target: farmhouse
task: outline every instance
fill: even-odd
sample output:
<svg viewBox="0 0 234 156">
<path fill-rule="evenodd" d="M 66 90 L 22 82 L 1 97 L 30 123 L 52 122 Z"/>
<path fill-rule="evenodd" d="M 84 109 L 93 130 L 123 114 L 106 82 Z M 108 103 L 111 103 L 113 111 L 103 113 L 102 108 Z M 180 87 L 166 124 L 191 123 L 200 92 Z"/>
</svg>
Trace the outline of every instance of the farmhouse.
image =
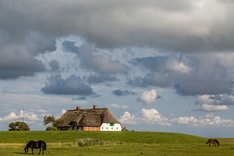
<svg viewBox="0 0 234 156">
<path fill-rule="evenodd" d="M 60 120 L 63 120 L 63 124 L 58 126 L 57 129 L 60 130 L 75 130 L 94 131 L 120 131 L 122 130 L 122 126 L 120 122 L 113 116 L 107 108 L 97 108 L 97 105 L 94 105 L 92 109 L 82 109 L 78 106 L 76 109 L 72 110 L 68 110 L 61 116 Z"/>
</svg>

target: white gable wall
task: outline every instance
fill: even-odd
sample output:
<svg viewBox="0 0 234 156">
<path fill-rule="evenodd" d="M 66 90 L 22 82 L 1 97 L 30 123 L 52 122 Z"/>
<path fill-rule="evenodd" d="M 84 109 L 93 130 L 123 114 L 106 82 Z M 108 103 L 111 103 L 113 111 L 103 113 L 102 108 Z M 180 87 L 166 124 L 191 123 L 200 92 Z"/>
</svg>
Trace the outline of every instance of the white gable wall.
<svg viewBox="0 0 234 156">
<path fill-rule="evenodd" d="M 118 123 L 102 123 L 101 128 L 100 126 L 100 131 L 121 131 L 122 129 L 121 125 Z"/>
</svg>

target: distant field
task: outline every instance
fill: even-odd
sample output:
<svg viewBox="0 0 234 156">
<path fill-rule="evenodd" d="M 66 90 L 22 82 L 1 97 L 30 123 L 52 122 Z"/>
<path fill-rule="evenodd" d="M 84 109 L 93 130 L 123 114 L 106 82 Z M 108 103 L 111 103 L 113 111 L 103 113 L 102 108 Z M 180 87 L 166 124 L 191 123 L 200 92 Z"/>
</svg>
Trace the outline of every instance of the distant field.
<svg viewBox="0 0 234 156">
<path fill-rule="evenodd" d="M 1 131 L 0 134 L 0 156 L 11 156 L 22 155 L 25 143 L 30 140 L 45 140 L 48 146 L 45 155 L 58 156 L 128 156 L 145 155 L 150 156 L 169 156 L 173 155 L 188 156 L 195 156 L 199 155 L 204 156 L 225 156 L 234 155 L 234 139 L 230 138 L 225 138 L 219 139 L 221 146 L 219 147 L 210 147 L 206 144 L 207 138 L 176 133 L 145 132 L 95 132 L 73 131 L 40 131 L 18 132 Z M 36 155 L 39 150 L 35 150 Z"/>
</svg>

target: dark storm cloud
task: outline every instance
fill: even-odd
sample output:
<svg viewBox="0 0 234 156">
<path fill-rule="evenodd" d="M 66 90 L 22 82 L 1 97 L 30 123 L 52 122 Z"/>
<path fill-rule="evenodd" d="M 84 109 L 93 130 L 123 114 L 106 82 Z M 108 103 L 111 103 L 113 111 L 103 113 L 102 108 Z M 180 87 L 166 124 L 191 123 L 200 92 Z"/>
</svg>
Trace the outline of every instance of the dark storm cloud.
<svg viewBox="0 0 234 156">
<path fill-rule="evenodd" d="M 42 33 L 52 37 L 62 37 L 72 35 L 82 36 L 86 40 L 95 44 L 96 46 L 106 48 L 112 48 L 130 46 L 147 46 L 168 51 L 176 52 L 225 51 L 233 51 L 234 47 L 233 40 L 234 36 L 233 32 L 234 28 L 234 23 L 232 19 L 234 5 L 230 2 L 217 0 L 209 1 L 192 1 L 180 0 L 174 1 L 164 0 L 166 1 L 155 0 L 135 1 L 131 0 L 127 1 L 123 0 L 117 1 L 100 1 L 88 0 L 76 2 L 71 0 L 62 1 L 56 0 L 52 2 L 44 0 L 36 1 L 16 0 L 0 1 L 0 30 L 5 35 L 14 36 L 14 39 L 22 39 L 29 31 L 33 31 Z"/>
<path fill-rule="evenodd" d="M 5 80 L 10 79 L 14 79 L 18 78 L 22 76 L 32 76 L 37 72 L 43 71 L 45 68 L 42 62 L 38 60 L 34 59 L 30 60 L 28 60 L 25 62 L 20 64 L 15 62 L 10 65 L 7 63 L 3 65 L 5 66 L 0 66 L 0 79 Z M 17 61 L 17 59 L 13 60 L 16 61 Z M 20 59 L 19 61 L 21 61 Z"/>
<path fill-rule="evenodd" d="M 229 61 L 226 59 L 222 58 L 221 59 L 219 55 L 213 55 L 203 54 L 205 55 L 195 56 L 190 56 L 188 57 L 194 64 L 195 65 L 189 74 L 183 76 L 177 75 L 172 75 L 173 80 L 175 89 L 178 94 L 185 95 L 193 95 L 214 94 L 231 94 L 233 89 L 233 81 L 232 77 L 227 76 L 232 73 L 231 68 L 232 68 L 234 64 L 232 63 L 231 62 L 228 66 Z M 230 60 L 232 60 L 232 56 L 230 54 Z M 226 63 L 222 61 L 227 60 Z M 227 72 L 231 70 L 231 73 Z"/>
<path fill-rule="evenodd" d="M 40 72 L 44 70 L 45 68 L 43 63 L 37 59 L 35 58 L 39 53 L 43 53 L 56 50 L 55 43 L 56 43 L 54 39 L 50 39 L 37 33 L 31 33 L 26 36 L 24 40 L 16 42 L 13 42 L 11 36 L 5 38 L 0 38 L 0 79 L 14 79 L 23 76 L 33 76 L 36 72 Z M 1 37 L 1 33 L 0 36 Z"/>
<path fill-rule="evenodd" d="M 154 85 L 152 86 L 158 86 L 163 88 L 168 87 L 170 87 L 172 84 L 172 82 L 166 78 L 166 75 L 156 72 L 151 72 L 153 73 L 148 73 L 148 74 L 144 76 L 146 77 L 140 77 L 128 78 L 127 80 L 127 84 L 132 86 L 144 88 Z"/>
<path fill-rule="evenodd" d="M 128 73 L 130 69 L 127 65 L 120 63 L 120 61 L 116 60 L 112 60 L 110 55 L 106 54 L 102 54 L 104 55 L 93 56 L 87 60 L 86 61 L 82 61 L 82 63 L 81 67 L 85 68 L 86 69 L 92 70 L 98 73 L 103 74 L 119 74 L 117 73 L 124 74 L 128 74 Z"/>
<path fill-rule="evenodd" d="M 93 82 L 93 84 L 96 83 L 101 83 L 109 81 L 118 81 L 120 80 L 116 78 L 116 77 L 108 75 L 96 74 L 91 74 L 88 78 L 88 83 L 92 84 Z"/>
<path fill-rule="evenodd" d="M 44 87 L 40 90 L 47 94 L 57 94 L 74 95 L 89 95 L 93 94 L 93 89 L 88 85 L 82 82 L 81 78 L 78 76 L 72 75 L 68 78 L 64 80 L 61 76 L 60 74 L 55 75 L 51 74 L 53 75 L 48 76 Z"/>
<path fill-rule="evenodd" d="M 78 56 L 80 57 L 81 64 L 80 62 L 80 67 L 86 69 L 94 71 L 99 74 L 101 75 L 114 74 L 128 74 L 128 73 L 130 69 L 127 65 L 121 63 L 120 61 L 116 60 L 112 60 L 111 56 L 109 54 L 95 55 L 93 53 L 93 49 L 91 45 L 85 44 L 79 48 L 79 52 Z M 104 76 L 103 78 L 105 78 Z"/>
<path fill-rule="evenodd" d="M 87 69 L 95 72 L 98 74 L 92 74 L 88 76 L 87 81 L 90 83 L 102 83 L 108 81 L 118 81 L 118 79 L 114 76 L 112 75 L 117 74 L 126 74 L 128 73 L 130 69 L 127 65 L 120 63 L 120 61 L 116 60 L 112 60 L 110 55 L 106 54 L 101 55 L 93 54 L 94 49 L 92 45 L 88 44 L 84 44 L 79 47 L 75 46 L 75 42 L 65 41 L 62 43 L 65 50 L 76 53 L 78 57 L 76 57 L 80 59 L 80 68 Z"/>
<path fill-rule="evenodd" d="M 136 95 L 136 92 L 132 91 L 124 90 L 125 91 L 121 90 L 117 89 L 119 90 L 113 90 L 112 93 L 117 96 L 121 96 L 130 95 Z"/>
<path fill-rule="evenodd" d="M 38 54 L 55 50 L 55 39 L 62 37 L 75 36 L 79 36 L 89 43 L 99 48 L 140 47 L 146 47 L 168 52 L 185 53 L 224 52 L 230 52 L 234 51 L 234 46 L 233 42 L 234 36 L 234 21 L 232 20 L 234 12 L 234 4 L 230 1 L 219 1 L 221 0 L 205 1 L 201 0 L 195 1 L 178 0 L 174 1 L 164 0 L 166 1 L 155 0 L 135 1 L 131 0 L 127 1 L 123 0 L 117 1 L 100 1 L 88 0 L 76 2 L 71 0 L 62 1 L 56 0 L 52 2 L 44 0 L 36 1 L 19 0 L 15 1 L 11 0 L 0 1 L 0 63 L 1 74 L 0 79 L 16 78 L 22 76 L 30 76 L 37 72 L 44 70 L 44 65 L 35 58 Z M 100 74 L 128 74 L 130 70 L 128 66 L 122 63 L 118 60 L 112 60 L 111 56 L 107 54 L 99 55 L 93 55 L 88 46 L 79 47 L 79 54 L 82 58 L 81 67 L 94 71 Z M 178 81 L 174 84 L 180 94 L 187 94 L 189 90 Z M 74 52 L 78 49 L 73 42 L 66 41 L 63 45 L 65 49 Z M 159 78 L 165 76 L 160 69 L 160 63 L 157 67 L 150 67 L 151 71 L 161 72 L 156 74 Z M 173 81 L 168 78 L 168 83 Z M 150 73 L 151 78 L 155 74 Z M 227 90 L 228 84 L 223 90 Z M 167 76 L 170 78 L 176 76 Z M 151 82 L 155 84 L 160 82 Z M 30 65 L 30 69 L 26 68 Z M 194 94 L 193 92 L 188 94 Z"/>
<path fill-rule="evenodd" d="M 159 56 L 135 59 L 134 62 L 149 69 L 151 72 L 146 75 L 142 78 L 137 78 L 129 79 L 127 83 L 131 85 L 142 87 L 150 86 L 151 85 L 163 87 L 171 87 L 173 86 L 177 93 L 181 95 L 192 95 L 215 94 L 221 94 L 226 93 L 230 94 L 232 91 L 233 83 L 232 79 L 228 77 L 227 71 L 232 69 L 231 68 L 234 64 L 230 65 L 229 67 L 225 67 L 222 60 L 218 56 L 212 55 L 214 56 L 205 55 L 197 57 L 196 55 L 180 56 L 168 55 L 170 56 Z"/>
<path fill-rule="evenodd" d="M 49 62 L 49 65 L 52 71 L 56 71 L 59 70 L 59 62 L 55 60 L 53 60 Z"/>
</svg>

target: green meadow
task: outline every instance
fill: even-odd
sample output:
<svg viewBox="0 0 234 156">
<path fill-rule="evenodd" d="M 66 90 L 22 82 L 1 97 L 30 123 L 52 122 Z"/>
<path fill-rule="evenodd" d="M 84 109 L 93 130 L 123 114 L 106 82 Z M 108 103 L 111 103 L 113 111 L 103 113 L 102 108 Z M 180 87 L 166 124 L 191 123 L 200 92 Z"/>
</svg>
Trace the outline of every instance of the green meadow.
<svg viewBox="0 0 234 156">
<path fill-rule="evenodd" d="M 210 147 L 206 144 L 208 138 L 177 133 L 151 132 L 125 131 L 123 132 L 96 132 L 74 131 L 31 131 L 25 132 L 21 131 L 17 132 L 13 131 L 0 131 L 0 156 L 16 156 L 25 155 L 23 150 L 26 143 L 30 140 L 44 140 L 47 144 L 47 150 L 45 151 L 45 155 L 58 156 L 135 156 L 139 155 L 144 156 L 197 156 L 199 155 L 204 156 L 234 156 L 234 139 L 230 138 L 217 138 L 220 143 L 220 147 Z M 37 156 L 38 151 L 36 148 L 34 151 Z M 31 149 L 28 155 L 31 155 Z"/>
</svg>

